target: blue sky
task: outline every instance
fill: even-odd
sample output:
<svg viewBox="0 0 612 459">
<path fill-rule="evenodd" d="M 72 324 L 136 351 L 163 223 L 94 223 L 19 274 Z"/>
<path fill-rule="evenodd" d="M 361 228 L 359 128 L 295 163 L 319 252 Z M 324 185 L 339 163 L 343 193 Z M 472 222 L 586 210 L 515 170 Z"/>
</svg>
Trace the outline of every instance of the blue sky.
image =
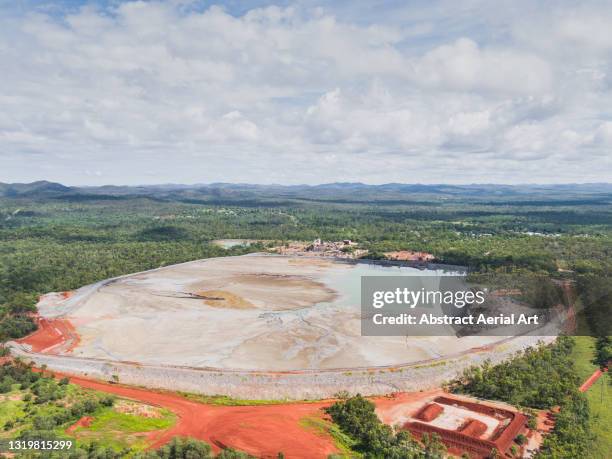
<svg viewBox="0 0 612 459">
<path fill-rule="evenodd" d="M 210 2 L 181 0 L 161 2 L 0 1 L 0 164 L 0 181 L 54 180 L 69 184 L 107 184 L 239 182 L 262 183 L 317 183 L 339 181 L 429 183 L 553 183 L 610 181 L 612 174 L 612 9 L 609 2 L 458 1 L 368 2 Z"/>
</svg>

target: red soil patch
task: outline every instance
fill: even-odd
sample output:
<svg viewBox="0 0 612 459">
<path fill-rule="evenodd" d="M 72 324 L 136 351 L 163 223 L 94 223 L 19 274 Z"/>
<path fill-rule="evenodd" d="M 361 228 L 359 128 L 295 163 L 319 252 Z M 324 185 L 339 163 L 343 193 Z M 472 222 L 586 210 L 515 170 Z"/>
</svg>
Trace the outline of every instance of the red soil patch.
<svg viewBox="0 0 612 459">
<path fill-rule="evenodd" d="M 479 437 L 486 432 L 487 428 L 486 424 L 478 420 L 474 419 L 470 419 L 462 425 L 458 430 L 458 431 L 466 435 L 474 437 Z"/>
<path fill-rule="evenodd" d="M 73 325 L 67 319 L 47 319 L 38 317 L 37 322 L 39 328 L 31 334 L 23 338 L 16 340 L 16 342 L 30 345 L 33 352 L 40 353 L 57 354 L 58 348 L 62 346 L 61 353 L 70 353 L 78 344 L 80 339 Z"/>
<path fill-rule="evenodd" d="M 590 375 L 588 379 L 580 386 L 579 391 L 585 393 L 606 371 L 607 373 L 608 369 L 604 367 L 603 372 L 601 369 L 597 369 L 594 373 Z"/>
<path fill-rule="evenodd" d="M 287 457 L 308 459 L 323 458 L 337 451 L 332 438 L 303 429 L 300 425 L 300 420 L 307 416 L 322 416 L 321 408 L 330 404 L 330 402 L 304 403 L 294 403 L 279 405 L 255 406 L 220 406 L 208 405 L 189 400 L 177 395 L 135 388 L 56 373 L 59 377 L 68 376 L 71 383 L 87 388 L 109 393 L 169 409 L 177 415 L 178 419 L 176 424 L 168 430 L 155 432 L 151 447 L 159 447 L 177 436 L 188 436 L 209 442 L 217 450 L 227 447 L 240 449 L 258 457 L 276 457 L 278 452 L 283 452 Z"/>
<path fill-rule="evenodd" d="M 72 433 L 79 427 L 89 427 L 93 421 L 93 417 L 89 416 L 85 416 L 78 420 L 77 422 L 66 429 L 66 433 Z"/>
<path fill-rule="evenodd" d="M 555 423 L 554 412 L 546 410 L 541 410 L 543 411 L 538 412 L 536 419 L 537 423 L 537 431 L 544 433 L 549 433 L 553 430 Z"/>
<path fill-rule="evenodd" d="M 425 406 L 421 412 L 417 416 L 417 418 L 427 422 L 431 421 L 437 418 L 444 410 L 442 406 L 435 403 L 430 403 Z"/>
<path fill-rule="evenodd" d="M 394 393 L 388 396 L 384 396 L 373 398 L 372 400 L 376 405 L 377 413 L 382 422 L 386 424 L 393 425 L 397 423 L 397 416 L 406 412 L 406 408 L 407 404 L 424 401 L 428 399 L 445 394 L 445 392 L 441 389 L 434 389 L 425 391 L 415 392 Z"/>
</svg>

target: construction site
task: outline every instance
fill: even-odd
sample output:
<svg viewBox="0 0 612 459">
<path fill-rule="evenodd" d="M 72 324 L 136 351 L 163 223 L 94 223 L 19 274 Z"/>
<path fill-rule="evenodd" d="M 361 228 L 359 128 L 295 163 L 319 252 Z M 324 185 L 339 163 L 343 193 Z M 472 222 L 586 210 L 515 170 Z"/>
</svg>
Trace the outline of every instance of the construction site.
<svg viewBox="0 0 612 459">
<path fill-rule="evenodd" d="M 369 251 L 359 248 L 358 244 L 348 239 L 340 241 L 323 241 L 318 238 L 311 242 L 293 241 L 278 245 L 273 246 L 269 251 L 279 254 L 289 256 L 329 257 L 340 259 L 358 259 L 366 255 Z"/>
<path fill-rule="evenodd" d="M 502 403 L 478 400 L 472 397 L 453 395 L 438 390 L 415 394 L 400 394 L 388 401 L 380 400 L 377 404 L 377 414 L 385 423 L 407 430 L 417 438 L 422 439 L 424 435 L 437 434 L 448 449 L 449 453 L 459 455 L 467 453 L 473 459 L 490 458 L 494 449 L 501 457 L 514 445 L 519 453 L 518 457 L 525 457 L 528 448 L 537 448 L 531 439 L 537 440 L 527 426 L 528 418 L 513 407 Z M 519 445 L 514 441 L 521 433 L 526 439 L 525 445 Z"/>
</svg>

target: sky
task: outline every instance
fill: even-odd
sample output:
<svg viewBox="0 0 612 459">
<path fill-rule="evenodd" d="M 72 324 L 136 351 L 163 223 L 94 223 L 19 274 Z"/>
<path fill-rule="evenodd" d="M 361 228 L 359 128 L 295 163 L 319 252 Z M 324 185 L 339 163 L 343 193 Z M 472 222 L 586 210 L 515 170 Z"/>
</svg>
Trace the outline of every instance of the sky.
<svg viewBox="0 0 612 459">
<path fill-rule="evenodd" d="M 330 2 L 200 1 L 83 1 L 0 0 L 0 182 L 54 181 L 74 185 L 240 182 L 245 183 L 311 184 L 337 182 L 389 183 L 572 183 L 612 182 L 612 3 L 592 1 L 334 1 Z"/>
</svg>

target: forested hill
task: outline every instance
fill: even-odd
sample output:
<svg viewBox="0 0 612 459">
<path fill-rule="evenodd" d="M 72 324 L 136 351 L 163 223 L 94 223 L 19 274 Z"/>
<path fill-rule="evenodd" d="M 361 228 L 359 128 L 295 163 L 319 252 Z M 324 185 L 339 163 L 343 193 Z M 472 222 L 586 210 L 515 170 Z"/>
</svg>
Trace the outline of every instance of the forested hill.
<svg viewBox="0 0 612 459">
<path fill-rule="evenodd" d="M 379 185 L 370 185 L 359 183 L 336 183 L 317 185 L 263 185 L 219 183 L 188 185 L 166 184 L 167 185 L 72 187 L 46 181 L 25 184 L 11 183 L 0 183 L 0 197 L 18 198 L 36 200 L 58 200 L 73 201 L 130 199 L 134 197 L 198 203 L 256 205 L 292 205 L 311 202 L 351 204 L 373 203 L 391 205 L 408 203 L 434 206 L 446 203 L 472 202 L 481 204 L 551 206 L 576 205 L 612 205 L 612 184 L 516 185 L 497 185 L 485 184 L 463 185 L 431 185 L 394 183 Z"/>
</svg>

